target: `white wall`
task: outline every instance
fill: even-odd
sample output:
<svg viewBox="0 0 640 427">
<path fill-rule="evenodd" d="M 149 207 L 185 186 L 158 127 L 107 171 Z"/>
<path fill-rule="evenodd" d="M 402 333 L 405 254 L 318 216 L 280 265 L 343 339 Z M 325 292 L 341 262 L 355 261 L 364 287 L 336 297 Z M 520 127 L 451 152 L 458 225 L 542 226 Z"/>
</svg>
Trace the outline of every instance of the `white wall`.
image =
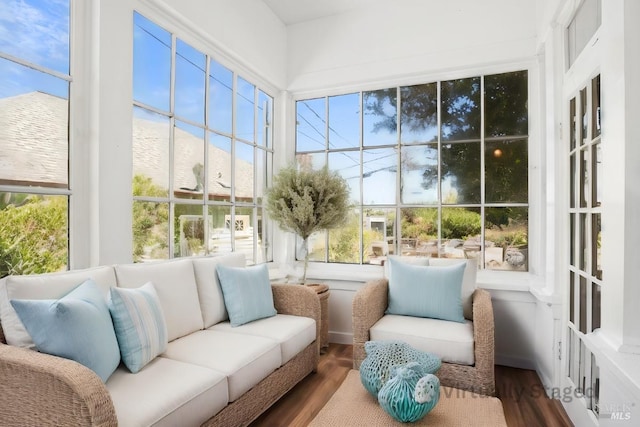
<svg viewBox="0 0 640 427">
<path fill-rule="evenodd" d="M 241 61 L 244 65 L 262 78 L 276 87 L 281 89 L 286 86 L 286 27 L 261 0 L 163 0 L 172 10 L 172 16 L 180 15 L 189 21 L 191 27 L 204 34 L 221 50 L 235 60 Z"/>
<path fill-rule="evenodd" d="M 361 84 L 365 82 L 387 82 L 413 75 L 466 68 L 471 66 L 529 59 L 535 54 L 535 17 L 535 2 L 528 0 L 485 0 L 481 2 L 473 0 L 441 1 L 404 0 L 400 2 L 373 1 L 366 8 L 354 10 L 338 15 L 290 26 L 288 30 L 288 90 L 292 92 L 307 91 Z"/>
</svg>

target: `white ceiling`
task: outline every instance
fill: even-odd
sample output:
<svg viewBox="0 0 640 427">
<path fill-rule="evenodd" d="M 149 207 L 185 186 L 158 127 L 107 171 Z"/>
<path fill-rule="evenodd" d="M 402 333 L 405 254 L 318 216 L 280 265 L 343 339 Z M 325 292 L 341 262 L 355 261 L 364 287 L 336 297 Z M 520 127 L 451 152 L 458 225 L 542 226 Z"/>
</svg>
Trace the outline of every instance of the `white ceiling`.
<svg viewBox="0 0 640 427">
<path fill-rule="evenodd" d="M 295 24 L 341 13 L 360 7 L 365 6 L 368 0 L 262 0 L 285 25 Z"/>
</svg>

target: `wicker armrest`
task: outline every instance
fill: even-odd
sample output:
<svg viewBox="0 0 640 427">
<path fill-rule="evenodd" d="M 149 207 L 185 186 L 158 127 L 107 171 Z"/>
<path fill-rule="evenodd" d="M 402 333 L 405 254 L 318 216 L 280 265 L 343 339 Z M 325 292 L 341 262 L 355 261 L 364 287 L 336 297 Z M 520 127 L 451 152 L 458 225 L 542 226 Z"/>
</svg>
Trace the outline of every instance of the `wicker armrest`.
<svg viewBox="0 0 640 427">
<path fill-rule="evenodd" d="M 493 379 L 494 375 L 494 336 L 495 332 L 494 319 L 491 297 L 490 293 L 486 290 L 482 289 L 475 289 L 473 296 L 473 315 L 474 333 L 475 355 L 475 367 L 487 378 Z"/>
<path fill-rule="evenodd" d="M 0 411 L 3 425 L 72 425 L 117 426 L 118 422 L 113 404 L 108 391 L 98 376 L 87 368 L 76 362 L 26 349 L 7 345 L 0 343 Z"/>
<path fill-rule="evenodd" d="M 321 323 L 321 313 L 320 302 L 315 291 L 308 287 L 303 285 L 281 284 L 271 284 L 272 288 L 275 308 L 278 313 L 308 317 L 314 319 L 316 323 L 316 332 L 317 342 L 319 342 Z"/>
<path fill-rule="evenodd" d="M 352 315 L 353 331 L 353 351 L 354 369 L 359 369 L 360 364 L 366 356 L 364 349 L 365 342 L 369 341 L 369 329 L 383 316 L 388 304 L 388 279 L 379 279 L 367 283 L 361 288 L 356 293 L 353 300 L 353 311 Z"/>
</svg>

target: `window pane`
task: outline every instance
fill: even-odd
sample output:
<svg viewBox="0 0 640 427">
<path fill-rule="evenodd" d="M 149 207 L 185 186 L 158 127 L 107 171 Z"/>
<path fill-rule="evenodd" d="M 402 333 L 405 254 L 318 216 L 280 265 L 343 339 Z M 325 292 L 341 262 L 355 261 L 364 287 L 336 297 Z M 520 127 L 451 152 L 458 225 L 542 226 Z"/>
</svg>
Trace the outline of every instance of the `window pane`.
<svg viewBox="0 0 640 427">
<path fill-rule="evenodd" d="M 329 230 L 329 262 L 350 263 L 360 263 L 361 259 L 360 231 L 362 222 L 359 209 L 353 209 L 350 213 L 347 224 L 340 228 Z"/>
<path fill-rule="evenodd" d="M 214 133 L 209 133 L 209 139 L 208 162 L 208 184 L 209 200 L 226 201 L 230 201 L 232 176 L 231 175 L 231 138 Z"/>
<path fill-rule="evenodd" d="M 255 104 L 255 86 L 238 76 L 237 81 L 236 116 L 236 137 L 250 142 L 254 142 L 255 114 L 254 106 Z"/>
<path fill-rule="evenodd" d="M 139 262 L 169 258 L 169 204 L 165 203 L 133 201 L 133 261 Z"/>
<path fill-rule="evenodd" d="M 133 94 L 134 100 L 164 111 L 169 111 L 170 105 L 171 49 L 172 41 L 170 33 L 164 30 L 134 11 L 133 82 Z"/>
<path fill-rule="evenodd" d="M 435 204 L 438 200 L 438 144 L 428 144 L 421 146 L 402 146 L 401 151 L 402 155 L 401 166 L 401 202 L 407 204 Z"/>
<path fill-rule="evenodd" d="M 175 224 L 174 233 L 175 233 L 174 240 L 175 244 L 174 253 L 174 257 L 200 256 L 205 254 L 205 248 L 204 244 L 205 234 L 205 225 L 202 205 L 186 204 L 174 204 L 174 211 Z"/>
<path fill-rule="evenodd" d="M 485 113 L 485 136 L 515 136 L 528 134 L 528 113 L 527 109 L 528 99 L 528 85 L 527 70 L 509 73 L 485 76 Z"/>
<path fill-rule="evenodd" d="M 355 204 L 360 204 L 360 151 L 343 151 L 341 152 L 330 152 L 328 155 L 328 165 L 330 170 L 338 173 L 345 179 L 349 188 L 350 196 L 350 201 Z"/>
<path fill-rule="evenodd" d="M 601 286 L 594 283 L 592 283 L 592 305 L 591 309 L 592 317 L 592 331 L 601 327 Z"/>
<path fill-rule="evenodd" d="M 576 248 L 577 246 L 575 238 L 576 234 L 576 230 L 575 228 L 576 220 L 575 222 L 576 214 L 571 213 L 570 216 L 570 265 L 576 266 L 576 262 L 575 258 Z"/>
<path fill-rule="evenodd" d="M 570 200 L 570 208 L 576 208 L 576 177 L 577 169 L 576 164 L 577 160 L 577 156 L 575 153 L 570 155 L 569 160 L 570 164 L 569 166 L 570 188 L 569 192 Z"/>
<path fill-rule="evenodd" d="M 437 83 L 419 85 L 402 87 L 400 90 L 401 98 L 401 122 L 400 126 L 401 136 L 401 143 L 406 144 L 432 142 L 437 141 L 437 109 L 438 105 L 437 98 Z"/>
<path fill-rule="evenodd" d="M 255 170 L 256 176 L 256 194 L 258 198 L 257 203 L 261 204 L 265 189 L 266 189 L 268 176 L 272 173 L 271 159 L 272 157 L 271 153 L 266 152 L 265 150 L 257 149 L 256 152 L 256 166 Z"/>
<path fill-rule="evenodd" d="M 363 145 L 368 146 L 391 145 L 397 144 L 397 92 L 396 88 L 375 91 L 363 93 L 364 114 L 363 119 Z"/>
<path fill-rule="evenodd" d="M 480 142 L 469 142 L 467 143 L 457 143 L 443 144 L 441 149 L 442 187 L 442 203 L 447 204 L 480 203 L 481 199 L 480 194 Z"/>
<path fill-rule="evenodd" d="M 441 231 L 443 256 L 454 258 L 468 258 L 468 251 L 477 251 L 481 227 L 480 208 L 442 208 L 442 227 Z"/>
<path fill-rule="evenodd" d="M 205 55 L 178 39 L 176 46 L 175 106 L 175 114 L 182 119 L 187 119 L 200 124 L 204 124 L 205 84 L 205 74 L 206 60 Z"/>
<path fill-rule="evenodd" d="M 258 238 L 257 263 L 269 262 L 273 260 L 273 249 L 272 245 L 273 239 L 273 228 L 267 220 L 267 215 L 266 210 L 262 208 L 258 208 L 258 222 L 257 226 Z"/>
<path fill-rule="evenodd" d="M 577 144 L 577 122 L 576 99 L 572 98 L 570 101 L 570 130 L 569 128 L 570 134 L 570 150 L 572 151 L 576 148 Z"/>
<path fill-rule="evenodd" d="M 397 150 L 393 148 L 385 148 L 381 149 L 372 149 L 363 151 L 362 173 L 363 179 L 363 203 L 368 205 L 383 204 L 395 204 L 396 198 Z"/>
<path fill-rule="evenodd" d="M 601 107 L 600 84 L 600 74 L 592 80 L 592 138 L 600 137 L 601 131 Z"/>
<path fill-rule="evenodd" d="M 507 270 L 526 271 L 528 264 L 528 209 L 524 207 L 494 207 L 485 209 L 485 267 L 494 270 Z"/>
<path fill-rule="evenodd" d="M 68 126 L 69 122 L 68 115 L 69 104 L 68 99 L 69 82 L 0 58 L 0 184 L 28 186 L 39 186 L 59 188 L 68 188 Z"/>
<path fill-rule="evenodd" d="M 231 206 L 208 206 L 209 224 L 209 236 L 207 254 L 226 253 L 232 251 L 230 222 L 231 214 Z"/>
<path fill-rule="evenodd" d="M 572 272 L 570 272 L 570 285 L 568 298 L 569 300 L 569 321 L 575 325 L 575 274 Z"/>
<path fill-rule="evenodd" d="M 69 74 L 69 34 L 70 0 L 17 1 L 3 1 L 0 17 L 0 50 L 11 55 L 65 74 Z"/>
<path fill-rule="evenodd" d="M 232 132 L 232 119 L 233 73 L 215 61 L 211 60 L 210 63 L 209 89 L 209 97 L 208 126 L 212 129 L 229 134 Z"/>
<path fill-rule="evenodd" d="M 370 208 L 364 210 L 364 216 L 363 221 L 364 225 L 363 234 L 363 262 L 367 263 L 380 265 L 390 254 L 394 254 L 395 250 L 395 209 L 374 209 Z"/>
<path fill-rule="evenodd" d="M 245 202 L 253 202 L 254 192 L 254 147 L 236 140 L 235 149 L 235 179 L 234 183 L 235 195 L 235 200 Z"/>
<path fill-rule="evenodd" d="M 441 137 L 443 141 L 452 141 L 480 138 L 480 77 L 473 78 L 463 79 L 442 82 L 441 87 Z"/>
<path fill-rule="evenodd" d="M 485 141 L 485 201 L 489 203 L 504 202 L 519 202 L 526 203 L 528 199 L 528 140 Z"/>
<path fill-rule="evenodd" d="M 329 97 L 329 148 L 334 149 L 359 147 L 360 143 L 360 97 L 358 93 L 352 94 Z"/>
<path fill-rule="evenodd" d="M 400 210 L 401 220 L 401 226 L 400 255 L 409 256 L 438 256 L 438 208 L 406 208 Z"/>
<path fill-rule="evenodd" d="M 599 213 L 597 214 L 592 214 L 592 256 L 591 254 L 592 262 L 592 275 L 598 279 L 602 280 L 602 261 L 601 238 L 601 214 Z"/>
<path fill-rule="evenodd" d="M 257 144 L 268 148 L 272 148 L 272 130 L 273 108 L 273 98 L 261 91 L 258 92 L 258 119 L 257 140 Z"/>
<path fill-rule="evenodd" d="M 326 164 L 326 155 L 323 151 L 322 153 L 305 153 L 296 155 L 296 162 L 299 168 L 303 170 L 317 170 L 323 168 Z"/>
<path fill-rule="evenodd" d="M 174 195 L 179 198 L 202 199 L 204 187 L 205 170 L 204 169 L 204 130 L 184 123 L 176 121 L 176 125 L 174 131 L 174 163 L 173 167 L 174 187 Z"/>
<path fill-rule="evenodd" d="M 134 196 L 168 197 L 169 185 L 169 155 L 170 123 L 168 117 L 134 106 L 133 113 L 133 164 L 134 186 Z"/>
<path fill-rule="evenodd" d="M 587 107 L 587 89 L 585 88 L 580 91 L 580 113 L 581 117 L 580 128 L 581 132 L 580 136 L 581 140 L 581 144 L 585 143 L 588 137 L 587 131 L 588 129 L 589 111 Z"/>
<path fill-rule="evenodd" d="M 309 261 L 326 261 L 326 243 L 327 235 L 325 230 L 316 232 L 311 235 L 308 240 Z M 296 236 L 296 260 L 304 260 L 304 254 L 302 250 L 302 241 L 299 236 Z M 302 271 L 301 269 L 299 276 L 302 277 Z"/>
<path fill-rule="evenodd" d="M 592 207 L 597 207 L 601 205 L 603 192 L 602 183 L 602 152 L 601 143 L 599 142 L 592 146 L 591 154 L 592 166 Z"/>
<path fill-rule="evenodd" d="M 326 149 L 326 98 L 324 98 L 296 101 L 296 151 L 299 152 L 323 150 Z"/>
<path fill-rule="evenodd" d="M 579 225 L 580 229 L 580 233 L 579 235 L 580 239 L 579 244 L 579 251 L 578 251 L 580 258 L 579 266 L 581 271 L 586 271 L 587 262 L 587 258 L 589 254 L 589 248 L 587 242 L 587 214 L 582 213 L 579 215 L 580 221 Z"/>
<path fill-rule="evenodd" d="M 45 196 L 33 194 L 0 192 L 0 278 L 9 275 L 33 274 L 66 270 L 68 261 L 68 196 Z"/>
<path fill-rule="evenodd" d="M 579 289 L 579 330 L 583 333 L 587 334 L 587 279 L 581 275 L 579 281 L 580 282 Z"/>
<path fill-rule="evenodd" d="M 254 255 L 254 239 L 257 232 L 254 226 L 254 208 L 247 207 L 237 208 L 236 206 L 234 219 L 235 251 L 244 254 L 248 264 L 255 264 L 256 262 Z"/>
</svg>

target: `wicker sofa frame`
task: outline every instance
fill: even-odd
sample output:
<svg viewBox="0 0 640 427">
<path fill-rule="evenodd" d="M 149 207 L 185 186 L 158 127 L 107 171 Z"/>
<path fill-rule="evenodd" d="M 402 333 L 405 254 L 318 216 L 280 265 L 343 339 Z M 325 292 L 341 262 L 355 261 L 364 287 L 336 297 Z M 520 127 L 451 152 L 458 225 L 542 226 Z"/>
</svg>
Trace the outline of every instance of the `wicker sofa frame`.
<svg viewBox="0 0 640 427">
<path fill-rule="evenodd" d="M 22 348 L 7 345 L 0 326 L 0 411 L 3 425 L 18 425 L 59 426 L 63 425 L 118 426 L 118 421 L 108 390 L 95 373 L 77 362 Z M 319 354 L 319 340 L 317 339 L 296 356 L 204 423 L 203 426 L 246 426 L 254 420 L 307 375 L 317 370 Z M 278 313 L 310 317 L 316 321 L 316 338 L 320 331 L 320 303 L 314 291 L 304 286 L 272 285 L 275 307 Z"/>
<path fill-rule="evenodd" d="M 475 364 L 471 366 L 454 364 L 443 362 L 438 374 L 441 384 L 447 386 L 491 396 L 495 396 L 494 355 L 494 318 L 490 293 L 482 289 L 476 289 L 472 297 L 473 317 L 474 335 L 474 352 Z M 380 279 L 369 282 L 357 291 L 353 301 L 353 369 L 359 369 L 360 365 L 366 356 L 364 345 L 370 339 L 369 330 L 375 323 L 383 317 L 388 305 L 388 279 Z"/>
</svg>

